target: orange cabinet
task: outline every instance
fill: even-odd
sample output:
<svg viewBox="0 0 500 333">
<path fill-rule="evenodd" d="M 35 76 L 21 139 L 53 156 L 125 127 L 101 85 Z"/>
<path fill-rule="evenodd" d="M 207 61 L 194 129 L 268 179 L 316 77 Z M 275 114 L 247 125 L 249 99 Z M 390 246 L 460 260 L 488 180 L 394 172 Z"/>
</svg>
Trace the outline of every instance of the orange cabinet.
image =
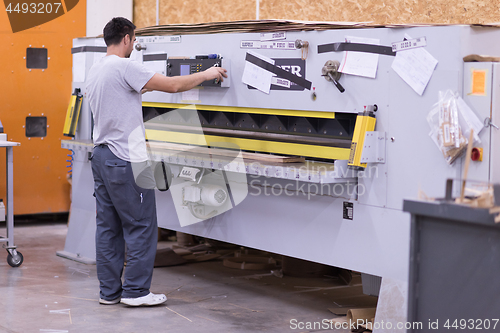
<svg viewBox="0 0 500 333">
<path fill-rule="evenodd" d="M 68 167 L 67 156 L 69 151 L 61 148 L 62 130 L 71 93 L 72 75 L 72 59 L 71 50 L 73 38 L 85 36 L 86 28 L 86 0 L 73 1 L 74 8 L 68 11 L 67 2 L 63 4 L 65 14 L 43 24 L 26 30 L 13 33 L 7 13 L 4 8 L 0 11 L 0 119 L 9 140 L 20 142 L 21 146 L 14 150 L 14 215 L 29 214 L 67 212 L 70 206 L 70 185 L 67 179 Z M 0 155 L 0 198 L 5 199 L 5 153 Z"/>
</svg>

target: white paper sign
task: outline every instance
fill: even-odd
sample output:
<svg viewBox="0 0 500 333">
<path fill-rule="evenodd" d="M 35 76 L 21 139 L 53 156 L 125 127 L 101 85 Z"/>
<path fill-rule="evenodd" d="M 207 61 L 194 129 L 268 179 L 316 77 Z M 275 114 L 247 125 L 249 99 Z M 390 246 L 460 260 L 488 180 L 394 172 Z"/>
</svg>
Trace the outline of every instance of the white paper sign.
<svg viewBox="0 0 500 333">
<path fill-rule="evenodd" d="M 414 91 L 421 96 L 423 93 L 429 81 L 438 62 L 428 51 L 423 48 L 416 48 L 414 49 L 398 51 L 391 67 L 407 84 L 411 86 Z M 408 35 L 404 35 L 408 39 L 412 39 Z"/>
<path fill-rule="evenodd" d="M 242 80 L 242 82 L 255 88 L 267 94 L 270 94 L 270 89 L 272 78 L 274 74 L 246 60 Z M 273 65 L 275 64 L 275 61 L 269 58 L 249 50 L 248 53 L 260 59 Z"/>
<path fill-rule="evenodd" d="M 182 102 L 199 101 L 199 89 L 195 88 L 187 91 L 182 92 L 182 98 L 181 96 Z"/>
<path fill-rule="evenodd" d="M 160 60 L 158 61 L 145 61 L 143 64 L 144 66 L 150 70 L 163 75 L 166 75 L 166 61 L 164 60 Z"/>
<path fill-rule="evenodd" d="M 73 64 L 72 68 L 73 76 L 73 82 L 85 82 L 86 78 L 86 59 L 87 53 L 85 52 L 81 52 L 77 53 L 73 53 Z"/>
<path fill-rule="evenodd" d="M 379 55 L 365 52 L 345 51 L 344 56 L 339 68 L 339 71 L 343 73 L 348 74 L 372 78 L 376 77 Z M 367 44 L 376 45 L 380 45 L 380 40 L 378 39 L 354 37 L 350 36 L 345 37 L 346 42 L 353 43 Z"/>
</svg>

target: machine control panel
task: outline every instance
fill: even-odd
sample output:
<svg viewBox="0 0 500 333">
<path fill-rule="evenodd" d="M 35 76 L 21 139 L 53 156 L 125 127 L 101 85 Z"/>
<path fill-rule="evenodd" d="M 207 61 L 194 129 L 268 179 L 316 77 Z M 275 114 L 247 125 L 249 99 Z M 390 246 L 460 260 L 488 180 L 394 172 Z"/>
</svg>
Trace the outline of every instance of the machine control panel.
<svg viewBox="0 0 500 333">
<path fill-rule="evenodd" d="M 167 76 L 181 76 L 188 75 L 203 71 L 213 66 L 226 68 L 229 72 L 228 64 L 229 65 L 228 61 L 220 58 L 214 59 L 167 59 Z M 223 82 L 215 82 L 215 80 L 210 81 L 206 81 L 200 84 L 200 86 L 207 87 L 229 87 L 229 78 L 225 78 Z"/>
</svg>

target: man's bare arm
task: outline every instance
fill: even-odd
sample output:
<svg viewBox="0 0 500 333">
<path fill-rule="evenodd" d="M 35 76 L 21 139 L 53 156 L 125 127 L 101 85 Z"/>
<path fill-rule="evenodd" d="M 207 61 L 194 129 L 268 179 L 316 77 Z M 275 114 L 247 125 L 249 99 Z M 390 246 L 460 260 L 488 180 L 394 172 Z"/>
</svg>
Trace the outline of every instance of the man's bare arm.
<svg viewBox="0 0 500 333">
<path fill-rule="evenodd" d="M 168 77 L 157 73 L 149 80 L 143 88 L 149 91 L 156 90 L 171 93 L 181 92 L 189 90 L 197 86 L 203 82 L 215 79 L 222 82 L 224 77 L 228 78 L 224 68 L 216 67 L 212 67 L 204 71 L 184 76 Z"/>
</svg>

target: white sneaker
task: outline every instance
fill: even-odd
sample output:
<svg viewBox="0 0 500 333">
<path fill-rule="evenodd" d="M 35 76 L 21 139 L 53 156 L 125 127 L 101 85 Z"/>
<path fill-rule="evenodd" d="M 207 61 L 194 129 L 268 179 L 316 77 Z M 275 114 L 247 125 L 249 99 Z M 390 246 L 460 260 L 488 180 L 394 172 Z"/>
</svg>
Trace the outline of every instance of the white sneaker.
<svg viewBox="0 0 500 333">
<path fill-rule="evenodd" d="M 101 304 L 108 305 L 116 304 L 120 303 L 121 297 L 119 297 L 117 298 L 109 301 L 102 298 L 99 299 L 99 303 Z"/>
<path fill-rule="evenodd" d="M 140 297 L 134 298 L 121 298 L 121 303 L 131 306 L 143 306 L 141 305 L 150 306 L 157 305 L 166 302 L 167 298 L 164 294 L 154 294 L 150 292 L 148 295 Z"/>
</svg>

